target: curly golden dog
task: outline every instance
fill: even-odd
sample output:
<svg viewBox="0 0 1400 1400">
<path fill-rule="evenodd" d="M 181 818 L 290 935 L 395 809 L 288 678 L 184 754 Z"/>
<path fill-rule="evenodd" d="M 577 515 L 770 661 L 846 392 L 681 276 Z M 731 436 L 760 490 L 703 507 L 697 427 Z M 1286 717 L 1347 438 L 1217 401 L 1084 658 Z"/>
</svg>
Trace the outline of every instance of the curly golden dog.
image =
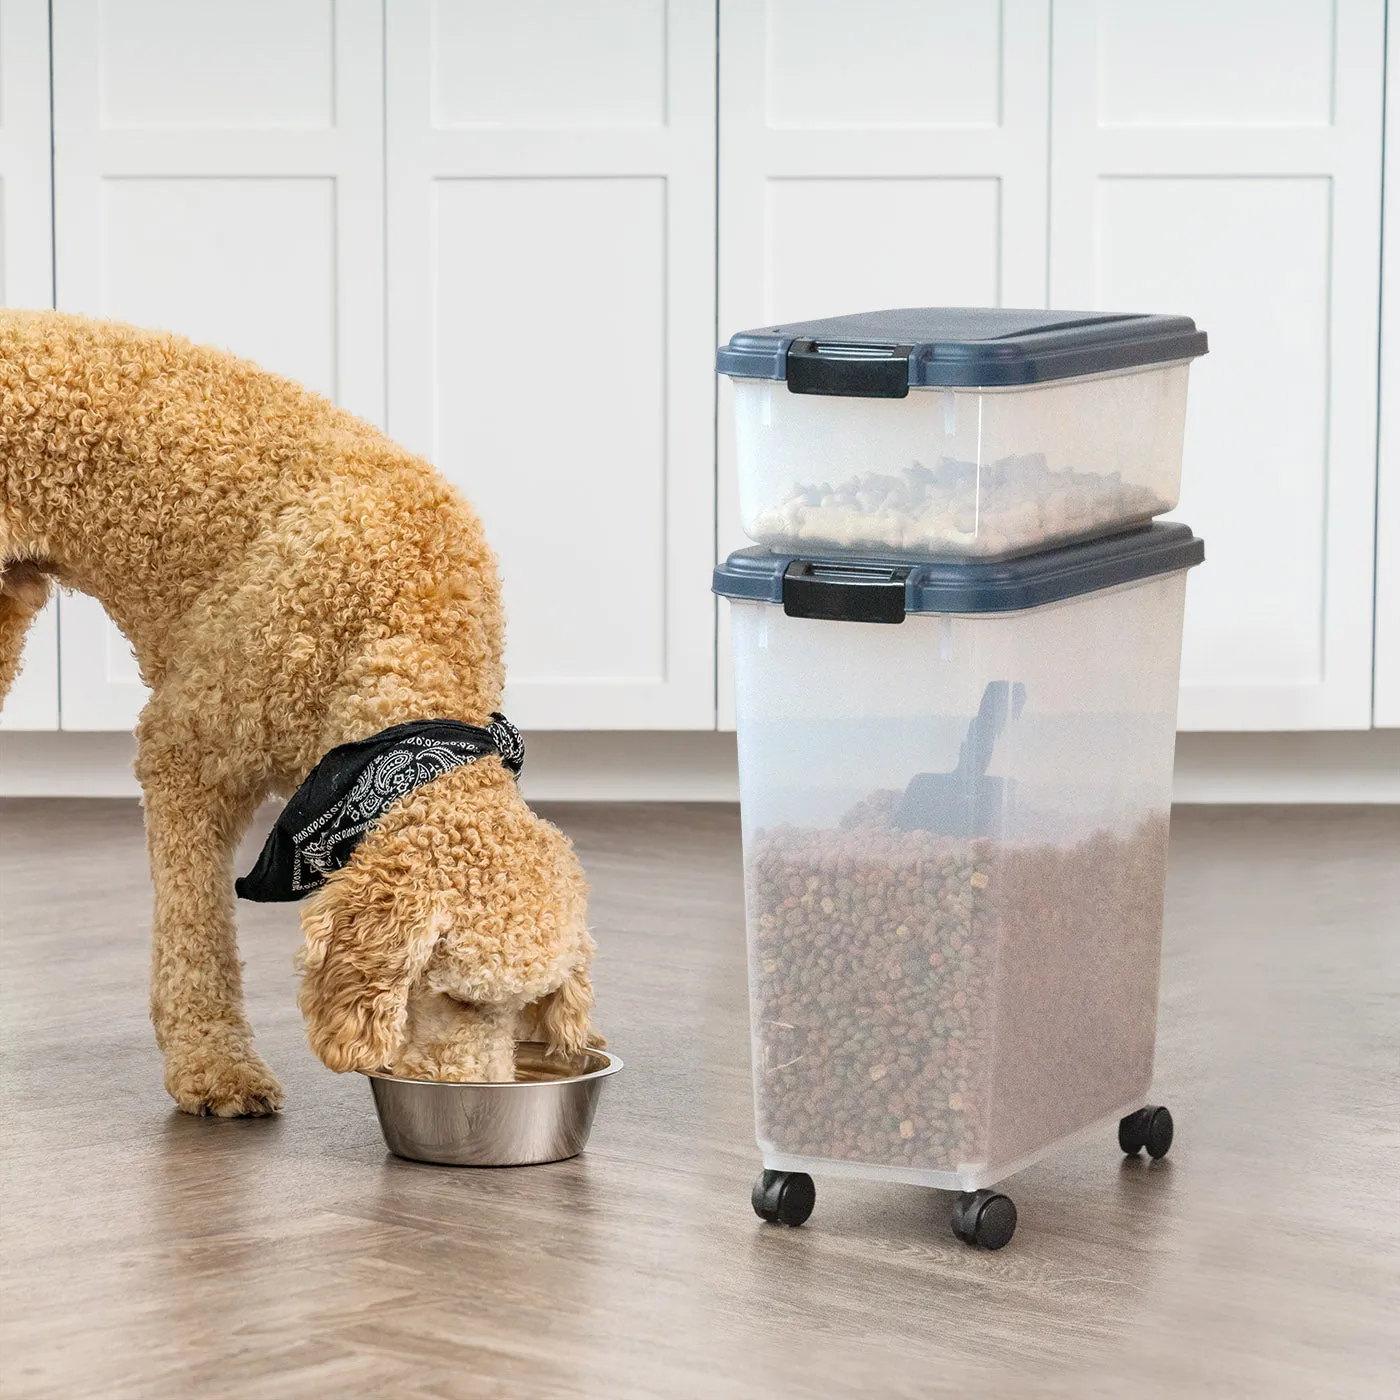
<svg viewBox="0 0 1400 1400">
<path fill-rule="evenodd" d="M 255 1051 L 243 1004 L 231 884 L 234 851 L 250 817 L 267 794 L 293 792 L 327 751 L 412 720 L 456 720 L 485 727 L 501 699 L 503 626 L 496 566 L 473 510 L 429 465 L 318 396 L 228 354 L 174 336 L 56 313 L 0 313 L 0 700 L 15 678 L 27 625 L 56 583 L 95 596 L 131 643 L 151 696 L 138 725 L 138 761 L 155 893 L 151 1009 L 168 1091 L 183 1111 L 228 1116 L 274 1112 L 284 1101 L 279 1083 Z M 537 1036 L 568 1052 L 589 1042 L 592 1001 L 585 881 L 567 838 L 528 809 L 500 757 L 492 753 L 409 790 L 365 833 L 350 858 L 303 905 L 300 1001 L 312 1049 L 332 1070 L 385 1069 L 408 1077 L 509 1080 L 517 1036 Z"/>
</svg>

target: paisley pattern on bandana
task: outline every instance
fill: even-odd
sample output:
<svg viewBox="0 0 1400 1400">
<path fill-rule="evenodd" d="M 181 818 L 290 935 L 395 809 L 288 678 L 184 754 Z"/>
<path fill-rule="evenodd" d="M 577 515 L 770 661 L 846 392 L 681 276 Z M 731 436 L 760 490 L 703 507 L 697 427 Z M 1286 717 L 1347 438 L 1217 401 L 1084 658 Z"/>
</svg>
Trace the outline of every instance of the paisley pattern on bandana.
<svg viewBox="0 0 1400 1400">
<path fill-rule="evenodd" d="M 492 753 L 517 777 L 524 764 L 524 741 L 518 730 L 499 714 L 486 729 L 451 721 L 418 721 L 393 727 L 365 740 L 337 747 L 323 757 L 291 798 L 268 837 L 255 869 L 235 883 L 239 898 L 269 903 L 299 899 L 324 883 L 328 875 L 347 864 L 365 832 L 398 800 L 417 788 Z"/>
</svg>

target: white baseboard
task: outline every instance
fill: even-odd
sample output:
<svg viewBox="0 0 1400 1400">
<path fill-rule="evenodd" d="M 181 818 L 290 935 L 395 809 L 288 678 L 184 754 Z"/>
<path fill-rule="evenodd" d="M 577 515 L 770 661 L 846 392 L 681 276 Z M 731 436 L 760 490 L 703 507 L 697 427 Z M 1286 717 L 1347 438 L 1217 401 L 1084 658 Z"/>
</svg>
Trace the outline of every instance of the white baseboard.
<svg viewBox="0 0 1400 1400">
<path fill-rule="evenodd" d="M 527 764 L 521 783 L 525 794 L 534 801 L 738 801 L 735 743 L 733 733 L 636 731 L 632 732 L 544 732 L 527 734 Z M 135 797 L 141 792 L 131 770 L 136 747 L 130 733 L 0 731 L 0 797 L 68 796 L 83 797 Z"/>
<path fill-rule="evenodd" d="M 1317 733 L 1185 733 L 1178 736 L 1174 797 L 1179 803 L 1340 804 L 1400 803 L 1400 729 Z M 534 801 L 737 801 L 737 779 L 734 734 L 706 732 L 552 732 L 527 735 L 528 759 L 522 787 Z M 140 792 L 130 771 L 135 742 L 129 734 L 26 732 L 0 732 L 0 796 L 131 797 Z"/>
<path fill-rule="evenodd" d="M 1383 804 L 1400 803 L 1400 728 L 1352 731 L 1247 733 L 1180 733 L 1177 738 L 1173 801 L 1188 804 Z"/>
<path fill-rule="evenodd" d="M 141 792 L 131 770 L 135 749 L 134 736 L 129 733 L 0 731 L 0 797 L 137 797 Z"/>
</svg>

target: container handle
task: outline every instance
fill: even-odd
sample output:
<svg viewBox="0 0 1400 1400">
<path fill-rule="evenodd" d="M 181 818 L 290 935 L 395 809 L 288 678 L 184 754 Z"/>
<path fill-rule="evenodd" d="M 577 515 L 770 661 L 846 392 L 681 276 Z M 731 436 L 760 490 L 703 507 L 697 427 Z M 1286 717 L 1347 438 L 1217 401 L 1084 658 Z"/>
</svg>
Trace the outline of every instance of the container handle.
<svg viewBox="0 0 1400 1400">
<path fill-rule="evenodd" d="M 907 582 L 911 570 L 907 567 L 794 560 L 785 571 L 783 581 L 783 607 L 787 616 L 823 620 L 897 624 L 905 621 Z"/>
<path fill-rule="evenodd" d="M 913 346 L 794 340 L 787 351 L 785 376 L 789 392 L 799 394 L 876 398 L 906 398 L 909 391 L 909 361 Z"/>
</svg>

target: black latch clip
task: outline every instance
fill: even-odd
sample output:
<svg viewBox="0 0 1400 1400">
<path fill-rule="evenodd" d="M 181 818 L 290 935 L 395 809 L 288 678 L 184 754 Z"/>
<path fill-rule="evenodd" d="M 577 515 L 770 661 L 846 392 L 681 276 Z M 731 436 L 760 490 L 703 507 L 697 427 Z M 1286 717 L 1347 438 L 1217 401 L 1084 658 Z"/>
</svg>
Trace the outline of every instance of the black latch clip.
<svg viewBox="0 0 1400 1400">
<path fill-rule="evenodd" d="M 872 398 L 906 398 L 909 391 L 909 360 L 912 349 L 910 345 L 877 345 L 848 342 L 816 342 L 809 340 L 794 340 L 789 347 L 786 358 L 786 383 L 791 393 Z"/>
<path fill-rule="evenodd" d="M 906 619 L 906 585 L 910 572 L 908 567 L 855 563 L 795 561 L 785 569 L 783 584 L 783 608 L 787 616 L 823 620 L 899 624 Z"/>
</svg>

